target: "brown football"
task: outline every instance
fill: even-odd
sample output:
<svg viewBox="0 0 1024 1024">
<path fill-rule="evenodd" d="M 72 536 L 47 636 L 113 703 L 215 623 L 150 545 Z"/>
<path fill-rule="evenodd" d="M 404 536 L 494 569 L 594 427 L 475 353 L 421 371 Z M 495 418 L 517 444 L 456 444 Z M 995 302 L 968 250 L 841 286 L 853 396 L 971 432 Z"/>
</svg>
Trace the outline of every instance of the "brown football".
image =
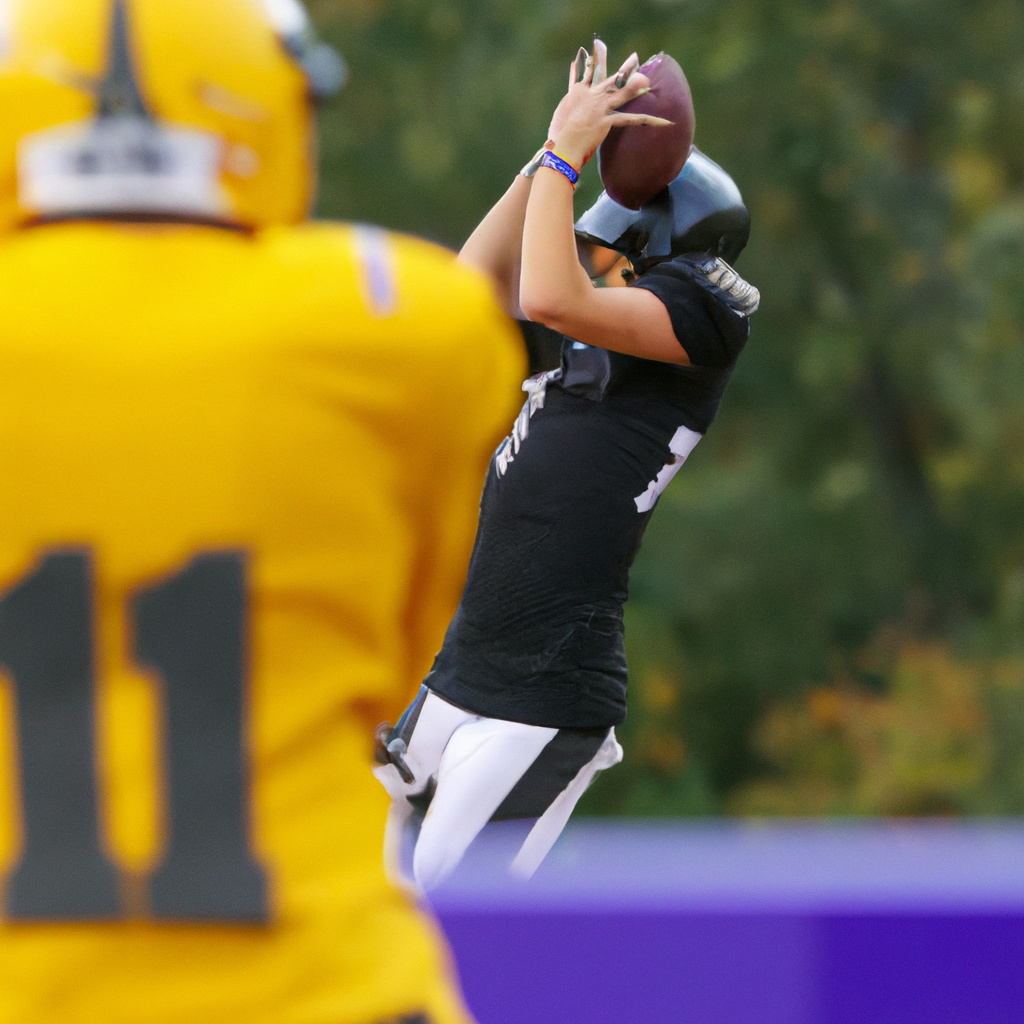
<svg viewBox="0 0 1024 1024">
<path fill-rule="evenodd" d="M 636 210 L 668 185 L 680 172 L 688 156 L 693 138 L 695 116 L 690 88 L 681 67 L 671 56 L 659 52 L 638 69 L 650 79 L 650 91 L 619 108 L 622 112 L 636 112 L 656 115 L 673 122 L 671 126 L 632 125 L 611 129 L 598 152 L 600 174 L 608 195 L 621 205 Z"/>
</svg>

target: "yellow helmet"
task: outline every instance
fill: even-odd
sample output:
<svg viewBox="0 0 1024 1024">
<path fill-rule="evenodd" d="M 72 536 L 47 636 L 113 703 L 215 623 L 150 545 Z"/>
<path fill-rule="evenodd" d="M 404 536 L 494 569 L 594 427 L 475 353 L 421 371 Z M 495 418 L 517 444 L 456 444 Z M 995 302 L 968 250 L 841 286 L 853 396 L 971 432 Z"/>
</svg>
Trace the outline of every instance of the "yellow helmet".
<svg viewBox="0 0 1024 1024">
<path fill-rule="evenodd" d="M 315 128 L 311 101 L 340 89 L 345 69 L 332 49 L 315 42 L 300 0 L 0 0 L 0 232 L 37 220 L 108 216 L 133 218 L 180 217 L 256 227 L 301 221 L 308 215 L 315 187 Z"/>
</svg>

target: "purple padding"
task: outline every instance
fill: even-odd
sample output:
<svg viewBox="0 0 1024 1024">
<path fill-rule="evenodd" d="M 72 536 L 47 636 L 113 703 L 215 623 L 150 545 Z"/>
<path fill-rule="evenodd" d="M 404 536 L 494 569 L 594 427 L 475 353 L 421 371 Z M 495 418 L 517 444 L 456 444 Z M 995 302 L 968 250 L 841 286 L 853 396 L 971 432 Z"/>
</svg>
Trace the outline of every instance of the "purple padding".
<svg viewBox="0 0 1024 1024">
<path fill-rule="evenodd" d="M 530 883 L 516 882 L 504 873 L 525 833 L 515 822 L 485 834 L 432 901 L 456 955 L 468 1002 L 484 1024 L 1024 1024 L 1024 823 L 1018 821 L 960 822 L 759 823 L 573 822 Z"/>
<path fill-rule="evenodd" d="M 796 917 L 630 914 L 626 913 L 480 914 L 458 912 L 444 914 L 441 921 L 455 951 L 467 1001 L 481 1024 L 803 1024 L 807 1024 L 812 981 L 809 958 L 812 946 L 808 922 Z"/>
<path fill-rule="evenodd" d="M 843 1024 L 1020 1024 L 1024 1019 L 1024 919 L 993 916 L 851 916 L 621 913 L 474 913 L 461 911 L 442 914 L 442 923 L 457 957 L 467 1001 L 481 1024 Z"/>
<path fill-rule="evenodd" d="M 1020 1024 L 1024 1019 L 1024 917 L 978 916 L 853 916 L 821 920 L 819 1008 L 814 1024 L 990 1024 Z"/>
</svg>

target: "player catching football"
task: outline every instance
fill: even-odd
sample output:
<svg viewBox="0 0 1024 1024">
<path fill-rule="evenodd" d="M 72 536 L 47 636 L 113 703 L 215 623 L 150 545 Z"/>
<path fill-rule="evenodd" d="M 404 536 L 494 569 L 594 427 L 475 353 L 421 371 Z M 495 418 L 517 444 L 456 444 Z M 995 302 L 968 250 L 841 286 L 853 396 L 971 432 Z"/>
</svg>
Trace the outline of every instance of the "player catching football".
<svg viewBox="0 0 1024 1024">
<path fill-rule="evenodd" d="M 421 691 L 396 726 L 379 728 L 376 773 L 393 798 L 385 845 L 392 872 L 411 877 L 424 890 L 440 884 L 489 820 L 537 819 L 509 868 L 528 877 L 544 858 L 595 773 L 622 760 L 613 728 L 625 718 L 627 673 L 622 636 L 629 570 L 658 497 L 709 426 L 747 336 L 759 294 L 730 268 L 749 235 L 749 217 L 735 184 L 723 170 L 691 146 L 693 117 L 688 85 L 676 62 L 662 53 L 640 68 L 635 53 L 610 77 L 604 44 L 595 40 L 593 57 L 581 51 L 571 69 L 569 90 L 553 114 L 548 141 L 468 239 L 459 258 L 490 275 L 508 312 L 540 322 L 565 335 L 560 367 L 526 381 L 528 400 L 486 477 L 475 547 L 462 600 Z M 577 255 L 577 239 L 613 250 L 630 261 L 631 288 L 595 288 Z M 605 193 L 573 228 L 573 192 L 580 168 L 601 146 Z M 664 167 L 662 179 L 650 180 L 651 168 Z"/>
</svg>

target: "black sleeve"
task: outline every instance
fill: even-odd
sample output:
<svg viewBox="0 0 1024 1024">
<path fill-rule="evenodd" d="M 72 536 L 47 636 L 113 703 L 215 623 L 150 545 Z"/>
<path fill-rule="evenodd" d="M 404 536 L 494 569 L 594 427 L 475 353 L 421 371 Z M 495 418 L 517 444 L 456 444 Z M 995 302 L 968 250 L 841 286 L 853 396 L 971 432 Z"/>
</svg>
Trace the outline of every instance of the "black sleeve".
<svg viewBox="0 0 1024 1024">
<path fill-rule="evenodd" d="M 529 361 L 528 374 L 532 376 L 540 372 L 551 370 L 559 365 L 563 340 L 563 336 L 542 324 L 520 319 L 518 323 L 524 339 Z"/>
<path fill-rule="evenodd" d="M 636 279 L 631 286 L 645 288 L 657 296 L 667 308 L 676 338 L 687 354 L 692 365 L 713 368 L 725 368 L 732 365 L 742 350 L 749 335 L 749 321 L 722 301 L 699 275 L 697 271 L 684 261 L 674 260 L 656 266 Z"/>
</svg>

